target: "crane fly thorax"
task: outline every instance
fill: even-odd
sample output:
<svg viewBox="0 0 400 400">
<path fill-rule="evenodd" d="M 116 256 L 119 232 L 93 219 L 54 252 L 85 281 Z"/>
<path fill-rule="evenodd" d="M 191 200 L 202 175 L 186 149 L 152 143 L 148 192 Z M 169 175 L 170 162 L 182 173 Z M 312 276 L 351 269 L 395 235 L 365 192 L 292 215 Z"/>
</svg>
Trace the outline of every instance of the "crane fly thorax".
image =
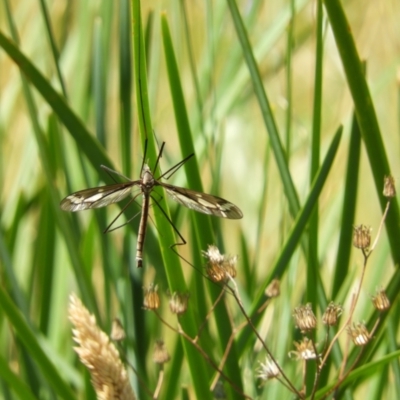
<svg viewBox="0 0 400 400">
<path fill-rule="evenodd" d="M 155 180 L 153 175 L 150 169 L 146 163 L 143 168 L 142 181 L 142 189 L 144 193 L 149 194 L 153 188 Z"/>
</svg>

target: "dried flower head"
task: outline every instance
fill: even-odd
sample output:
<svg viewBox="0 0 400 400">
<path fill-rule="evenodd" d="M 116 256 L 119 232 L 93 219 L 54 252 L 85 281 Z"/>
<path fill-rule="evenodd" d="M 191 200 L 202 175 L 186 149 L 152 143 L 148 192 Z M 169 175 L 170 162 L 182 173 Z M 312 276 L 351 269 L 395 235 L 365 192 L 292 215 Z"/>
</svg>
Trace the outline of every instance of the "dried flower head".
<svg viewBox="0 0 400 400">
<path fill-rule="evenodd" d="M 371 241 L 371 228 L 364 225 L 354 226 L 353 241 L 353 245 L 357 248 L 368 251 Z"/>
<path fill-rule="evenodd" d="M 357 322 L 359 323 L 353 323 L 353 325 L 352 326 L 348 326 L 347 330 L 352 339 L 354 344 L 358 346 L 363 346 L 367 344 L 369 342 L 370 338 L 368 331 L 364 323 L 363 323 Z"/>
<path fill-rule="evenodd" d="M 145 292 L 144 297 L 144 308 L 148 310 L 156 310 L 159 308 L 160 304 L 160 299 L 158 293 L 158 286 L 156 285 L 151 284 L 146 288 L 144 288 Z"/>
<path fill-rule="evenodd" d="M 264 363 L 260 362 L 259 363 L 259 368 L 257 371 L 257 377 L 264 381 L 275 378 L 280 374 L 280 370 L 279 369 L 275 362 L 268 356 L 267 356 Z"/>
<path fill-rule="evenodd" d="M 299 306 L 295 308 L 293 316 L 295 319 L 296 326 L 300 329 L 302 333 L 310 331 L 316 328 L 316 318 L 312 310 L 311 305 L 309 302 L 308 304 Z"/>
<path fill-rule="evenodd" d="M 384 177 L 384 184 L 383 195 L 388 198 L 392 198 L 396 196 L 396 192 L 394 179 L 393 177 L 389 175 Z"/>
<path fill-rule="evenodd" d="M 208 262 L 212 264 L 223 264 L 224 260 L 224 256 L 222 255 L 217 247 L 213 245 L 208 245 L 208 247 L 207 251 L 202 251 L 203 256 L 208 259 Z"/>
<path fill-rule="evenodd" d="M 169 305 L 171 312 L 178 315 L 179 316 L 185 313 L 187 309 L 188 305 L 189 293 L 183 293 L 173 292 L 175 293 L 169 295 Z"/>
<path fill-rule="evenodd" d="M 77 296 L 73 294 L 70 296 L 69 313 L 69 318 L 75 327 L 73 330 L 73 339 L 79 345 L 74 348 L 83 364 L 87 367 L 90 373 L 92 383 L 97 395 L 97 399 L 118 400 L 128 400 L 135 399 L 134 393 L 130 385 L 127 373 L 120 359 L 119 354 L 116 348 L 105 333 L 98 328 L 95 317 L 89 313 Z"/>
<path fill-rule="evenodd" d="M 126 335 L 123 327 L 121 321 L 117 318 L 115 318 L 112 323 L 112 328 L 110 336 L 113 341 L 121 341 L 125 339 L 126 337 Z"/>
<path fill-rule="evenodd" d="M 325 311 L 322 317 L 322 319 L 323 323 L 329 326 L 333 326 L 337 324 L 338 320 L 338 319 L 341 315 L 343 311 L 343 307 L 339 304 L 336 304 L 332 302 L 330 302 Z"/>
<path fill-rule="evenodd" d="M 298 342 L 294 342 L 296 349 L 295 351 L 290 351 L 289 353 L 289 357 L 293 357 L 292 356 L 296 359 L 308 360 L 317 358 L 314 347 L 313 343 L 309 338 L 305 337 L 302 341 Z"/>
<path fill-rule="evenodd" d="M 170 356 L 167 351 L 163 340 L 157 340 L 154 346 L 153 359 L 153 361 L 157 364 L 164 364 L 170 360 Z"/>
<path fill-rule="evenodd" d="M 375 296 L 371 296 L 372 301 L 375 307 L 378 311 L 385 311 L 390 308 L 390 301 L 385 292 L 384 289 L 378 289 Z"/>
<path fill-rule="evenodd" d="M 237 259 L 238 259 L 237 255 L 233 256 L 225 256 L 225 260 L 224 264 L 225 270 L 226 275 L 230 276 L 231 278 L 235 278 L 237 273 L 236 268 Z"/>
<path fill-rule="evenodd" d="M 277 279 L 273 279 L 267 287 L 265 291 L 265 295 L 271 298 L 278 297 L 280 294 L 280 281 Z"/>
<path fill-rule="evenodd" d="M 227 280 L 236 276 L 236 270 L 237 256 L 232 256 L 222 255 L 217 247 L 209 244 L 207 251 L 202 251 L 203 256 L 208 260 L 206 268 L 206 272 L 208 276 L 212 281 L 217 282 L 226 282 Z"/>
</svg>

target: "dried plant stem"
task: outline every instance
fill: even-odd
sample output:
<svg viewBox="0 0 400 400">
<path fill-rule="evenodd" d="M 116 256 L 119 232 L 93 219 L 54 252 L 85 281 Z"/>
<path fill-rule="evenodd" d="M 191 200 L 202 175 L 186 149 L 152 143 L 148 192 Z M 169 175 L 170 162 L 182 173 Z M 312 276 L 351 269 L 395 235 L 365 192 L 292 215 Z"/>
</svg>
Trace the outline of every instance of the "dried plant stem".
<svg viewBox="0 0 400 400">
<path fill-rule="evenodd" d="M 263 310 L 264 312 L 265 307 L 266 309 L 267 307 L 271 301 L 271 299 L 267 299 L 259 308 L 256 312 L 258 314 L 260 314 Z"/>
<path fill-rule="evenodd" d="M 390 201 L 388 201 L 386 205 L 384 213 L 380 223 L 376 237 L 374 241 L 373 245 L 372 245 L 368 255 L 368 257 L 375 248 L 380 237 L 383 226 L 390 206 Z"/>
<path fill-rule="evenodd" d="M 349 315 L 345 323 L 337 333 L 331 342 L 329 347 L 325 354 L 320 366 L 321 369 L 330 353 L 334 343 L 335 343 L 340 335 L 346 327 L 350 325 L 359 296 L 365 274 L 368 261 L 378 242 L 387 216 L 390 205 L 390 201 L 388 201 L 379 226 L 378 231 L 372 246 L 368 249 L 362 249 L 362 251 L 364 258 L 362 273 L 358 289 L 353 297 L 350 310 Z M 351 367 L 345 373 L 344 371 L 348 355 L 348 350 L 350 342 L 350 338 L 347 339 L 346 351 L 343 359 L 337 383 L 328 394 L 331 393 L 338 388 L 343 381 L 353 369 L 358 362 L 363 353 L 364 347 L 360 352 Z M 369 334 L 370 339 L 380 323 L 380 318 L 378 318 Z"/>
<path fill-rule="evenodd" d="M 235 391 L 245 398 L 250 399 L 250 397 L 243 393 L 229 377 L 221 370 L 219 368 L 206 352 L 204 351 L 198 343 L 183 331 L 179 324 L 179 329 L 175 328 L 162 318 L 160 314 L 155 310 L 153 311 L 162 323 L 170 329 L 183 337 L 196 348 L 196 349 L 203 357 L 232 387 Z"/>
<path fill-rule="evenodd" d="M 302 397 L 303 398 L 304 398 L 306 391 L 306 378 L 307 360 L 305 359 L 303 359 L 302 372 L 302 378 L 303 386 L 301 391 Z"/>
<path fill-rule="evenodd" d="M 349 316 L 346 321 L 338 331 L 332 340 L 328 348 L 328 349 L 324 355 L 322 362 L 321 360 L 320 368 L 322 369 L 332 349 L 334 344 L 338 339 L 340 335 L 346 328 L 351 321 L 352 317 L 355 307 L 356 302 L 355 299 L 359 297 L 357 296 L 356 298 L 354 294 L 353 293 L 352 299 Z M 360 281 L 359 289 L 356 291 L 359 292 L 361 285 L 362 282 Z"/>
<path fill-rule="evenodd" d="M 162 366 L 159 372 L 158 380 L 157 385 L 152 398 L 155 400 L 158 399 L 159 393 L 161 389 L 164 377 L 164 371 Z"/>
<path fill-rule="evenodd" d="M 244 327 L 248 324 L 246 320 L 238 327 L 233 329 L 224 353 L 218 368 L 222 371 L 224 366 L 231 348 L 235 337 L 237 333 L 238 332 Z M 211 390 L 213 390 L 217 383 L 220 377 L 219 372 L 217 372 L 211 384 Z"/>
<path fill-rule="evenodd" d="M 320 364 L 319 360 L 318 353 L 314 340 L 311 340 L 311 341 L 315 355 L 316 355 L 316 360 L 315 358 L 317 369 L 316 367 L 316 371 L 313 388 L 310 397 L 312 399 L 314 399 L 315 393 L 317 389 L 317 386 L 319 381 L 321 368 L 320 369 Z"/>
<path fill-rule="evenodd" d="M 197 342 L 199 338 L 201 333 L 210 317 L 211 317 L 211 314 L 214 310 L 217 304 L 219 303 L 223 296 L 225 292 L 225 290 L 223 289 L 214 303 L 211 307 L 200 327 L 196 336 L 194 339 L 195 342 Z"/>
<path fill-rule="evenodd" d="M 149 396 L 153 395 L 152 391 L 148 388 L 145 382 L 136 369 L 129 361 L 124 354 L 124 350 L 122 346 L 120 344 L 116 343 L 118 349 L 121 356 L 121 358 L 125 364 L 129 366 L 129 368 L 131 368 L 135 375 L 141 387 L 146 391 Z"/>
<path fill-rule="evenodd" d="M 364 261 L 361 278 L 358 289 L 356 292 L 355 298 L 353 294 L 353 299 L 351 305 L 349 316 L 346 321 L 336 334 L 332 340 L 326 353 L 325 354 L 320 366 L 321 369 L 326 361 L 331 351 L 334 344 L 337 340 L 340 335 L 346 328 L 351 322 L 361 289 L 363 281 L 365 274 L 367 263 L 369 258 L 376 246 L 380 237 L 382 230 L 390 205 L 390 201 L 388 201 L 378 229 L 378 231 L 374 241 L 371 247 L 367 253 L 363 248 Z M 343 371 L 343 367 L 341 371 Z"/>
<path fill-rule="evenodd" d="M 346 373 L 343 372 L 345 364 L 346 363 L 342 363 L 342 368 L 337 382 L 333 388 L 325 395 L 327 395 L 338 389 L 338 388 L 354 368 L 356 366 L 362 355 L 364 353 L 365 347 L 363 347 L 351 366 L 346 372 Z M 372 337 L 380 322 L 380 318 L 378 318 L 374 325 L 374 326 L 369 335 L 370 339 Z M 347 360 L 348 349 L 350 342 L 350 337 L 347 342 L 346 352 L 346 356 L 345 359 Z"/>
<path fill-rule="evenodd" d="M 233 282 L 234 288 L 227 286 L 231 291 L 242 313 L 246 319 L 249 325 L 255 334 L 262 344 L 263 348 L 264 348 L 268 355 L 275 364 L 290 390 L 295 393 L 301 398 L 303 397 L 301 393 L 295 388 L 289 379 L 281 368 L 271 352 L 264 341 L 261 337 L 250 318 L 247 314 L 239 297 L 236 284 L 231 277 L 231 282 Z"/>
</svg>

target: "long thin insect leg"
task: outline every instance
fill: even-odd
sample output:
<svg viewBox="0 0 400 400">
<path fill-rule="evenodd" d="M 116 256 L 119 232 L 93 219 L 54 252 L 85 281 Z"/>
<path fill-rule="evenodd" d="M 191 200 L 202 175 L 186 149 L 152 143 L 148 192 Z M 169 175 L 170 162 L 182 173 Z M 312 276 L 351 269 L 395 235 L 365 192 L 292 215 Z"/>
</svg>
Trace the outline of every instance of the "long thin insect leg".
<svg viewBox="0 0 400 400">
<path fill-rule="evenodd" d="M 163 178 L 167 180 L 185 163 L 192 157 L 194 156 L 194 153 L 192 153 L 184 159 L 158 177 L 157 180 Z M 167 175 L 169 176 L 166 176 Z"/>
<path fill-rule="evenodd" d="M 140 210 L 132 217 L 124 223 L 106 232 L 109 233 L 122 227 L 127 225 L 132 221 L 139 215 L 141 214 L 141 210 Z M 154 222 L 154 221 L 149 213 L 148 217 L 157 230 L 158 231 L 157 227 Z M 150 203 L 149 207 L 153 206 Z"/>
<path fill-rule="evenodd" d="M 165 211 L 161 206 L 157 200 L 152 196 L 150 196 L 152 199 L 162 212 L 166 218 L 173 228 L 176 233 L 180 238 L 182 241 L 182 243 L 176 243 L 170 246 L 170 248 L 173 248 L 175 246 L 180 245 L 184 245 L 187 243 L 183 236 L 181 234 Z"/>
<path fill-rule="evenodd" d="M 223 284 L 213 281 L 207 274 L 203 272 L 203 270 L 197 267 L 186 259 L 181 255 L 178 252 L 175 248 L 171 247 L 170 247 L 173 252 L 182 260 L 188 264 L 190 266 L 197 272 L 206 279 L 214 285 L 224 289 L 223 290 L 227 293 L 232 295 L 231 291 L 226 289 Z"/>
<path fill-rule="evenodd" d="M 142 163 L 140 171 L 140 173 L 141 175 L 146 161 L 147 148 L 148 138 L 147 140 L 147 135 L 146 133 L 146 137 L 144 145 L 144 151 Z"/>
<path fill-rule="evenodd" d="M 109 233 L 114 231 L 118 229 L 127 225 L 139 215 L 141 214 L 141 210 L 139 211 L 132 217 L 124 223 L 114 228 L 108 230 L 106 233 Z"/>
<path fill-rule="evenodd" d="M 165 145 L 165 142 L 163 142 L 160 149 L 158 156 L 156 160 L 155 167 L 154 165 L 153 171 L 155 172 L 159 163 L 160 158 L 162 157 L 162 153 Z"/>
<path fill-rule="evenodd" d="M 110 168 L 104 165 L 100 165 L 100 166 L 111 178 L 112 179 L 117 183 L 118 183 L 112 175 L 113 174 L 117 175 L 125 179 L 129 182 L 131 182 L 131 179 L 127 177 L 121 173 Z"/>
<path fill-rule="evenodd" d="M 129 201 L 121 210 L 113 220 L 107 227 L 103 232 L 104 233 L 108 233 L 118 228 L 115 228 L 111 230 L 110 229 L 111 227 L 121 215 L 135 200 L 141 193 L 140 191 L 138 194 L 137 194 L 131 199 Z M 122 224 L 121 226 L 123 226 Z"/>
</svg>

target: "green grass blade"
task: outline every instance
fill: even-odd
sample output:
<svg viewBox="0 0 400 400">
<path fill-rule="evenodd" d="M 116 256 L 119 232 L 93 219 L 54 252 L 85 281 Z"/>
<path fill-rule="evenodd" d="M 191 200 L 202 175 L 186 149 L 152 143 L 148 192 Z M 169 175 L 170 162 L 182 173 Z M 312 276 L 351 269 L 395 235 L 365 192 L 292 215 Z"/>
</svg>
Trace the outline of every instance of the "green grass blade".
<svg viewBox="0 0 400 400">
<path fill-rule="evenodd" d="M 372 376 L 377 371 L 375 370 L 380 369 L 387 364 L 399 358 L 400 354 L 400 350 L 397 351 L 382 357 L 377 361 L 366 364 L 361 367 L 354 370 L 344 379 L 341 385 L 341 392 L 351 385 L 357 380 L 361 378 L 365 380 Z M 326 398 L 327 393 L 334 389 L 334 384 L 330 384 L 322 389 L 317 391 L 315 395 L 315 399 L 321 399 Z"/>
<path fill-rule="evenodd" d="M 292 180 L 290 172 L 288 168 L 286 155 L 281 142 L 273 113 L 263 85 L 259 70 L 253 52 L 253 50 L 248 38 L 247 32 L 237 6 L 235 0 L 227 0 L 237 34 L 238 35 L 251 77 L 254 91 L 258 100 L 271 143 L 271 147 L 275 157 L 289 205 L 290 210 L 292 217 L 296 217 L 300 207 L 296 190 Z"/>
<path fill-rule="evenodd" d="M 45 22 L 46 29 L 46 33 L 51 47 L 51 51 L 56 69 L 57 75 L 61 88 L 64 97 L 67 98 L 67 93 L 65 83 L 63 78 L 59 61 L 60 61 L 59 53 L 57 47 L 56 42 L 51 24 L 51 22 L 46 3 L 44 0 L 40 0 L 39 4 L 41 8 L 43 17 Z"/>
<path fill-rule="evenodd" d="M 77 143 L 79 147 L 87 157 L 92 164 L 94 168 L 98 169 L 99 165 L 106 165 L 112 168 L 112 163 L 101 146 L 98 141 L 93 138 L 80 119 L 71 109 L 60 94 L 54 90 L 47 80 L 22 52 L 0 31 L 0 45 L 18 66 L 24 75 L 35 87 L 45 99 L 69 131 Z"/>
<path fill-rule="evenodd" d="M 32 357 L 37 363 L 41 371 L 55 391 L 58 395 L 65 399 L 75 399 L 75 397 L 68 385 L 59 374 L 58 370 L 48 358 L 42 349 L 36 338 L 36 333 L 32 331 L 22 316 L 19 310 L 15 306 L 3 288 L 0 288 L 0 305 L 7 317 L 10 323 L 14 328 L 17 334 Z"/>
<path fill-rule="evenodd" d="M 55 187 L 53 178 L 54 174 L 48 154 L 48 149 L 41 129 L 37 119 L 37 109 L 29 87 L 24 77 L 28 77 L 35 86 L 44 96 L 56 110 L 61 111 L 63 117 L 70 116 L 66 120 L 78 122 L 83 129 L 83 126 L 73 112 L 69 109 L 61 96 L 51 87 L 47 81 L 33 65 L 19 50 L 14 44 L 0 32 L 0 45 L 5 49 L 8 54 L 19 66 L 23 74 L 22 78 L 25 98 L 27 102 L 34 131 L 40 152 L 42 165 L 51 191 L 51 195 L 53 210 L 57 216 L 55 219 L 59 224 L 62 233 L 68 237 L 67 244 L 69 246 L 71 259 L 86 303 L 91 305 L 91 309 L 99 316 L 92 289 L 87 277 L 81 267 L 82 263 L 76 250 L 75 239 L 71 229 L 68 224 L 65 214 L 60 210 L 58 202 L 59 196 Z M 86 145 L 93 142 L 87 133 L 86 140 Z M 91 154 L 91 150 L 88 146 L 87 151 Z"/>
<path fill-rule="evenodd" d="M 12 262 L 10 253 L 5 242 L 4 234 L 0 229 L 0 258 L 2 262 L 4 277 L 3 287 L 6 287 L 11 296 L 18 307 L 26 318 L 28 317 L 28 304 L 27 300 L 22 291 L 15 275 L 15 269 Z"/>
<path fill-rule="evenodd" d="M 120 3 L 119 22 L 119 74 L 120 78 L 119 85 L 120 115 L 120 134 L 122 171 L 126 176 L 130 176 L 132 168 L 131 146 L 132 140 L 131 140 L 132 118 L 133 120 L 131 99 L 132 87 L 132 66 L 131 43 L 130 4 L 129 0 L 122 0 Z"/>
<path fill-rule="evenodd" d="M 10 368 L 7 361 L 0 355 L 0 376 L 5 383 L 7 384 L 8 388 L 14 392 L 18 395 L 20 399 L 32 400 L 39 399 L 33 395 L 31 391 L 24 381 Z"/>
<path fill-rule="evenodd" d="M 347 276 L 349 265 L 352 245 L 353 227 L 355 216 L 359 174 L 360 166 L 361 138 L 358 124 L 354 116 L 351 133 L 350 144 L 347 160 L 347 167 L 342 214 L 341 229 L 336 263 L 335 274 L 332 284 L 331 295 L 334 300 L 343 283 L 343 277 Z"/>
<path fill-rule="evenodd" d="M 143 43 L 143 36 L 140 11 L 140 2 L 135 2 L 132 7 L 134 32 L 135 85 L 138 108 L 138 115 L 140 130 L 142 136 L 142 140 L 147 139 L 148 143 L 147 152 L 147 156 L 151 159 L 156 160 L 156 153 L 154 141 L 152 134 L 147 85 L 145 49 Z M 171 226 L 159 209 L 155 207 L 154 211 L 157 228 L 163 234 L 160 237 L 161 250 L 165 268 L 171 292 L 178 291 L 183 292 L 187 291 L 180 263 L 176 256 L 171 250 L 169 246 L 175 242 L 174 233 Z M 210 376 L 203 357 L 185 340 L 183 340 L 183 346 L 185 350 L 186 360 L 190 369 L 195 390 L 199 397 L 207 398 L 211 398 L 211 394 L 208 391 L 204 392 L 203 380 L 205 376 Z M 180 323 L 185 332 L 191 336 L 195 335 L 197 330 L 193 313 L 194 309 L 189 308 L 187 313 L 180 319 Z M 159 204 L 169 216 L 169 212 L 164 197 L 159 202 Z M 203 376 L 202 380 L 198 379 L 198 376 Z M 159 171 L 153 171 L 156 175 Z"/>
<path fill-rule="evenodd" d="M 194 145 L 191 137 L 189 121 L 184 100 L 183 92 L 173 47 L 167 19 L 164 13 L 161 20 L 165 55 L 167 64 L 168 74 L 176 121 L 180 143 L 183 154 L 190 154 L 194 152 Z M 206 249 L 207 242 L 209 242 L 213 236 L 209 221 L 204 221 L 204 217 L 200 216 L 195 213 L 192 220 L 195 222 L 196 236 L 199 240 L 200 248 Z M 229 317 L 226 308 L 219 307 L 215 310 L 216 316 L 216 322 L 219 328 L 218 331 L 220 335 L 220 346 L 222 351 L 224 348 L 224 343 L 227 343 L 232 333 L 230 329 L 226 329 L 229 325 Z M 242 390 L 241 377 L 239 367 L 236 361 L 234 346 L 226 362 L 226 368 L 228 372 L 228 376 L 235 382 L 239 389 Z M 200 175 L 197 163 L 192 160 L 184 165 L 188 181 L 194 189 L 202 191 Z M 212 290 L 211 292 L 215 301 L 219 293 L 216 290 Z M 205 298 L 200 300 L 205 302 Z M 205 309 L 205 307 L 200 307 L 200 309 Z"/>
<path fill-rule="evenodd" d="M 386 153 L 376 114 L 364 73 L 364 69 L 356 48 L 353 36 L 342 7 L 338 0 L 329 0 L 324 2 L 329 19 L 346 76 L 349 87 L 353 100 L 362 138 L 367 152 L 382 210 L 386 208 L 386 199 L 381 195 L 383 187 L 383 182 L 384 176 L 390 174 L 391 170 Z M 395 263 L 400 264 L 400 248 L 397 239 L 400 235 L 400 213 L 397 200 L 394 198 L 391 205 L 391 216 L 386 222 L 386 226 L 391 247 L 392 255 Z"/>
<path fill-rule="evenodd" d="M 264 302 L 264 293 L 265 289 L 272 279 L 276 278 L 280 279 L 284 273 L 305 230 L 310 218 L 313 208 L 318 200 L 320 194 L 332 166 L 340 142 L 342 131 L 342 127 L 340 127 L 334 137 L 328 150 L 319 172 L 316 176 L 307 199 L 301 211 L 295 221 L 286 242 L 281 251 L 269 274 L 269 278 L 257 287 L 257 293 L 252 304 L 252 311 L 248 313 L 255 316 L 255 322 L 259 317 L 256 312 Z M 244 331 L 240 338 L 240 342 L 239 349 L 245 348 L 244 341 L 248 339 L 249 332 Z"/>
</svg>

